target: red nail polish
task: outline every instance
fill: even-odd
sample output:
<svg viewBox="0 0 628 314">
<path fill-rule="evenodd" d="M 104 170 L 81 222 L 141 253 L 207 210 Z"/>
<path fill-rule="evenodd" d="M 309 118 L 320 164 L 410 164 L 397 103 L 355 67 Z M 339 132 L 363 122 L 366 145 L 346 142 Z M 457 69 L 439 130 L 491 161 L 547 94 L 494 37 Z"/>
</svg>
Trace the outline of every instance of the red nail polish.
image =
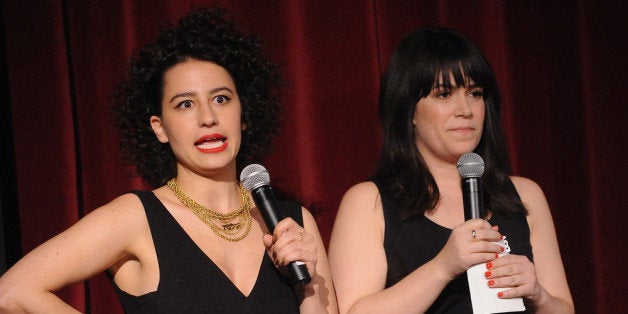
<svg viewBox="0 0 628 314">
<path fill-rule="evenodd" d="M 502 298 L 503 297 L 503 293 L 501 292 L 500 292 L 497 294 L 498 298 Z"/>
<path fill-rule="evenodd" d="M 500 256 L 498 254 L 495 254 L 495 259 L 496 259 Z"/>
<path fill-rule="evenodd" d="M 491 276 L 493 274 L 489 271 L 485 272 L 485 277 L 487 277 L 487 278 Z"/>
<path fill-rule="evenodd" d="M 488 283 L 489 286 L 493 286 L 494 285 L 494 281 L 493 280 L 489 280 Z"/>
<path fill-rule="evenodd" d="M 504 248 L 502 247 L 500 247 L 500 252 L 503 252 L 504 250 Z"/>
<path fill-rule="evenodd" d="M 486 264 L 486 268 L 489 269 L 491 269 L 493 267 L 492 262 L 491 264 L 490 262 Z"/>
</svg>

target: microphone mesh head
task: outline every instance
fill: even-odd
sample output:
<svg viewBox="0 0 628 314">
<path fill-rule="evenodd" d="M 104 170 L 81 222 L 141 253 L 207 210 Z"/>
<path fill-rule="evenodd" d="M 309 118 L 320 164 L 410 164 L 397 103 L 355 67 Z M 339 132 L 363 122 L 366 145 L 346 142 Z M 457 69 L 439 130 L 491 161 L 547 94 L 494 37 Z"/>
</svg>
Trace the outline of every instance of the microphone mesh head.
<svg viewBox="0 0 628 314">
<path fill-rule="evenodd" d="M 257 164 L 250 164 L 243 169 L 240 176 L 240 180 L 244 188 L 249 191 L 261 186 L 270 184 L 270 177 L 268 172 L 264 166 Z"/>
<path fill-rule="evenodd" d="M 462 178 L 475 177 L 481 177 L 484 171 L 484 162 L 482 158 L 478 154 L 472 153 L 467 153 L 462 155 L 459 159 L 457 163 L 457 170 Z"/>
</svg>

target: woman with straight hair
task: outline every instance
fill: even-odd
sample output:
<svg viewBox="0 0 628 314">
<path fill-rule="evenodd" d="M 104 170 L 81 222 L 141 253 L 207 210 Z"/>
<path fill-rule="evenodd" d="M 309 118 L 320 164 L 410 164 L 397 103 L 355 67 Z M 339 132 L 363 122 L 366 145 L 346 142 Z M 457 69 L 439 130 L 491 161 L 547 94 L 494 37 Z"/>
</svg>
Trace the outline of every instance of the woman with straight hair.
<svg viewBox="0 0 628 314">
<path fill-rule="evenodd" d="M 506 288 L 496 296 L 504 299 L 522 297 L 528 312 L 549 313 L 572 313 L 574 309 L 561 258 L 549 207 L 539 185 L 528 179 L 511 175 L 499 118 L 500 104 L 496 81 L 491 68 L 477 47 L 457 31 L 445 28 L 425 28 L 414 31 L 404 38 L 394 53 L 380 86 L 379 111 L 384 133 L 383 147 L 378 167 L 371 179 L 351 187 L 344 196 L 338 211 L 329 246 L 329 257 L 341 313 L 472 313 L 472 307 L 466 272 L 472 265 L 484 265 L 485 284 L 492 288 Z M 465 221 L 460 176 L 457 170 L 457 162 L 464 153 L 477 153 L 484 161 L 484 203 L 487 216 Z M 498 242 L 504 240 L 505 235 L 512 251 L 506 256 Z"/>
</svg>

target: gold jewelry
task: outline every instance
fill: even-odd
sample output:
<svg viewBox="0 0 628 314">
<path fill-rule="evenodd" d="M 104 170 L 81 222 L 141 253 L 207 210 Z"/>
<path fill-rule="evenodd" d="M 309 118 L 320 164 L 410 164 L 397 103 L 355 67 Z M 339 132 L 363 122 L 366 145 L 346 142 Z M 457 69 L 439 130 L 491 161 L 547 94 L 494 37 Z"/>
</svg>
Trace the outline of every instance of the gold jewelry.
<svg viewBox="0 0 628 314">
<path fill-rule="evenodd" d="M 199 204 L 187 196 L 173 178 L 167 182 L 168 187 L 171 189 L 180 201 L 196 214 L 199 219 L 209 226 L 212 231 L 221 238 L 232 242 L 236 242 L 246 237 L 251 229 L 252 219 L 250 212 L 250 201 L 246 190 L 239 184 L 241 194 L 242 202 L 239 209 L 225 214 L 220 213 L 205 207 Z"/>
</svg>

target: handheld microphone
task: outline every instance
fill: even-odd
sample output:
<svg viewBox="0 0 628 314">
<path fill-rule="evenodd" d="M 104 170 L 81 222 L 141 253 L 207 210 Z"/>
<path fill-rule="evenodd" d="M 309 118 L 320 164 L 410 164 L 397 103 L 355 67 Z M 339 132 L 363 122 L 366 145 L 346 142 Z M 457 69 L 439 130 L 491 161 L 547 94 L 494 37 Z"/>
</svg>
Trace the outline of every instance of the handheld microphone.
<svg viewBox="0 0 628 314">
<path fill-rule="evenodd" d="M 256 164 L 250 164 L 243 169 L 240 176 L 240 180 L 243 186 L 246 190 L 250 191 L 254 201 L 259 210 L 271 235 L 278 223 L 284 218 L 279 209 L 273 190 L 270 185 L 270 177 L 268 172 L 262 165 Z M 299 285 L 301 286 L 310 282 L 311 278 L 304 263 L 300 261 L 294 261 L 289 263 L 286 267 L 289 271 L 291 283 L 295 286 Z"/>
<path fill-rule="evenodd" d="M 466 153 L 460 157 L 457 163 L 457 170 L 461 177 L 461 183 L 463 198 L 465 220 L 480 218 L 484 218 L 485 214 L 484 210 L 482 181 L 481 177 L 484 171 L 484 163 L 482 158 L 478 154 L 472 153 Z"/>
</svg>

